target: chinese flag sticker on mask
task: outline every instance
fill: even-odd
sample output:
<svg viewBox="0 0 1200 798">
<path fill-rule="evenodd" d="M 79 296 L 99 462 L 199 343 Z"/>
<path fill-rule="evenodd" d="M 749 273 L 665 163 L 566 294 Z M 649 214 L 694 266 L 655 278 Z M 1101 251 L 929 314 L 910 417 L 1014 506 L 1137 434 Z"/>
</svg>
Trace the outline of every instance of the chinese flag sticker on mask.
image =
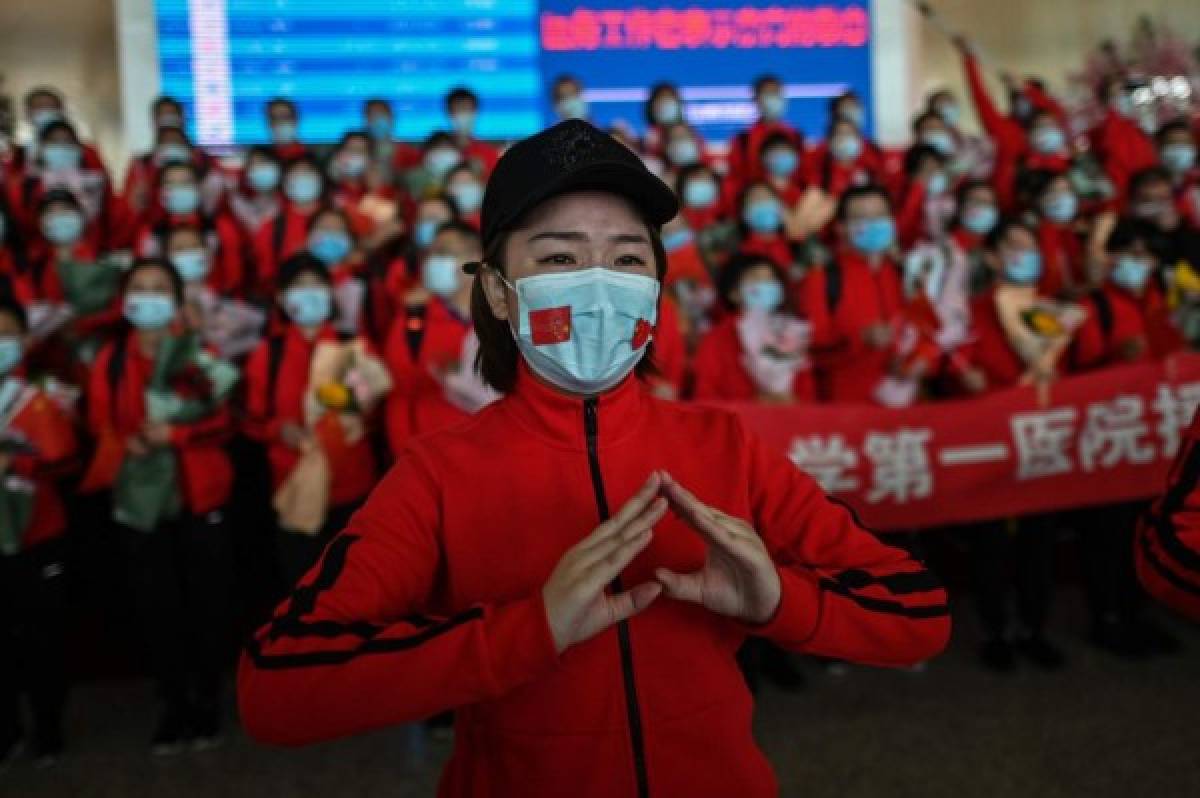
<svg viewBox="0 0 1200 798">
<path fill-rule="evenodd" d="M 651 324 L 645 319 L 639 319 L 636 324 L 634 334 L 631 343 L 631 348 L 635 350 L 641 348 L 648 340 L 652 334 L 653 328 Z"/>
<path fill-rule="evenodd" d="M 532 343 L 538 346 L 558 344 L 570 340 L 571 334 L 571 309 L 569 306 L 549 308 L 529 312 L 529 320 Z"/>
</svg>

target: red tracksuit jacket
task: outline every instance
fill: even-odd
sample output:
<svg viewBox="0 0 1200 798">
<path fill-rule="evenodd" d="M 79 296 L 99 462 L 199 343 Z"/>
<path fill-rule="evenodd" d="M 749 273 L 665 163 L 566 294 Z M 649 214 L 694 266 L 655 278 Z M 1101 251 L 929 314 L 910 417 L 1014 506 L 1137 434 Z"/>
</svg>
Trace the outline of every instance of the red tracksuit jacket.
<svg viewBox="0 0 1200 798">
<path fill-rule="evenodd" d="M 300 453 L 282 442 L 281 431 L 285 423 L 304 424 L 304 394 L 308 384 L 312 356 L 318 342 L 337 340 L 337 335 L 329 324 L 323 327 L 314 340 L 308 341 L 294 324 L 281 325 L 280 333 L 269 336 L 250 354 L 245 367 L 246 413 L 245 428 L 247 435 L 265 445 L 271 469 L 273 488 L 278 488 L 297 463 Z M 330 505 L 336 506 L 358 501 L 364 497 L 376 480 L 375 462 L 368 437 L 353 445 L 355 455 L 346 458 L 345 467 L 334 472 L 330 493 Z"/>
<path fill-rule="evenodd" d="M 249 242 L 231 213 L 217 213 L 207 217 L 198 213 L 179 215 L 168 214 L 156 200 L 142 217 L 134 237 L 134 249 L 138 256 L 166 256 L 162 248 L 166 232 L 176 226 L 187 225 L 199 230 L 211 255 L 211 268 L 204 282 L 218 295 L 227 297 L 238 296 L 244 292 L 247 283 L 246 262 L 249 252 Z"/>
<path fill-rule="evenodd" d="M 693 398 L 698 400 L 757 401 L 760 395 L 759 389 L 742 363 L 743 349 L 737 328 L 739 316 L 731 314 L 718 321 L 698 344 L 693 360 Z M 815 401 L 815 389 L 811 371 L 806 369 L 796 373 L 792 385 L 793 397 L 800 402 Z"/>
<path fill-rule="evenodd" d="M 1027 371 L 1027 366 L 1010 343 L 995 306 L 994 287 L 977 296 L 971 301 L 971 317 L 969 342 L 963 348 L 963 354 L 969 363 L 983 372 L 987 381 L 987 390 L 992 391 L 1015 386 Z"/>
<path fill-rule="evenodd" d="M 633 377 L 597 399 L 570 398 L 534 380 L 523 366 L 515 391 L 462 425 L 413 440 L 359 512 L 247 647 L 238 670 L 239 705 L 244 726 L 259 741 L 296 746 L 418 719 L 456 707 L 456 749 L 439 786 L 441 798 L 683 796 L 762 798 L 778 793 L 772 769 L 752 738 L 752 701 L 733 655 L 749 632 L 799 651 L 881 665 L 899 665 L 929 658 L 944 647 L 950 628 L 945 593 L 921 564 L 860 528 L 849 509 L 826 498 L 811 479 L 746 432 L 735 416 L 724 411 L 657 400 Z M 660 599 L 640 615 L 556 655 L 541 590 L 561 556 L 633 495 L 653 469 L 666 469 L 706 502 L 755 525 L 778 565 L 783 590 L 780 607 L 768 623 L 754 628 L 690 604 Z M 671 514 L 656 527 L 655 538 L 619 578 L 626 587 L 652 578 L 656 565 L 687 572 L 702 567 L 706 547 L 696 533 Z"/>
<path fill-rule="evenodd" d="M 312 214 L 299 211 L 285 199 L 278 214 L 264 223 L 253 235 L 252 245 L 254 265 L 253 279 L 248 290 L 251 296 L 272 297 L 276 290 L 275 279 L 280 264 L 289 257 L 304 249 L 307 243 L 308 224 Z"/>
<path fill-rule="evenodd" d="M 1200 492 L 1196 489 L 1200 474 L 1200 414 L 1196 414 L 1183 437 L 1179 452 L 1169 474 L 1166 492 L 1154 504 L 1138 525 L 1135 544 L 1135 558 L 1139 579 L 1148 592 L 1158 600 L 1195 620 L 1200 621 Z"/>
<path fill-rule="evenodd" d="M 1144 361 L 1162 357 L 1184 347 L 1184 339 L 1170 321 L 1165 297 L 1152 279 L 1141 296 L 1137 296 L 1110 281 L 1085 298 L 1084 305 L 1087 311 L 1087 319 L 1076 333 L 1069 352 L 1072 370 L 1084 370 L 1126 362 L 1119 350 L 1123 342 L 1133 339 L 1144 339 L 1145 346 L 1138 360 Z"/>
</svg>

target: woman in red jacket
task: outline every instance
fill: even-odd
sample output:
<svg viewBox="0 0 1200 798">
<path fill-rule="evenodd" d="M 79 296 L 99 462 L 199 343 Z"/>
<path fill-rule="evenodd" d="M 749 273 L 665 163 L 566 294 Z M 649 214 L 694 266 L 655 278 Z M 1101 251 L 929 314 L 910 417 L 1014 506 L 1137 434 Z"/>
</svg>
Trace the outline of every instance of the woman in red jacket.
<svg viewBox="0 0 1200 798">
<path fill-rule="evenodd" d="M 11 513 L 0 524 L 0 636 L 5 654 L 0 659 L 0 763 L 8 763 L 23 739 L 19 694 L 27 692 L 33 720 L 33 753 L 39 766 L 51 764 L 63 751 L 62 717 L 67 691 L 65 638 L 67 622 L 63 537 L 67 516 L 54 478 L 72 456 L 67 447 L 49 457 L 45 450 L 5 448 L 0 455 L 0 476 L 4 481 L 2 489 L 31 503 L 30 517 L 22 528 L 13 527 Z M 24 307 L 10 296 L 0 296 L 0 388 L 7 415 L 13 402 L 23 402 L 25 410 L 17 412 L 2 434 L 10 445 L 19 434 L 27 440 L 37 440 L 38 414 L 54 413 L 65 431 L 72 424 L 54 402 L 24 380 L 22 361 L 28 329 Z"/>
<path fill-rule="evenodd" d="M 278 744 L 298 745 L 422 718 L 455 707 L 455 748 L 440 784 L 442 798 L 466 796 L 773 796 L 778 784 L 751 734 L 752 702 L 733 655 L 749 633 L 794 649 L 887 666 L 925 659 L 943 648 L 950 627 L 943 590 L 919 563 L 860 528 L 849 509 L 824 497 L 813 481 L 753 436 L 728 412 L 656 400 L 642 384 L 665 259 L 656 230 L 678 211 L 674 194 L 621 144 L 583 121 L 571 119 L 514 145 L 503 155 L 489 183 L 483 214 L 484 260 L 471 297 L 484 379 L 506 396 L 461 425 L 411 441 L 371 497 L 248 646 L 239 671 L 241 718 L 253 738 Z"/>
<path fill-rule="evenodd" d="M 272 294 L 276 284 L 276 271 L 280 263 L 306 247 L 309 221 L 318 210 L 328 204 L 328 192 L 325 175 L 319 161 L 311 155 L 304 154 L 286 162 L 283 178 L 284 203 L 276 215 L 264 222 L 254 234 L 253 247 L 255 269 L 250 291 L 252 297 L 266 301 Z"/>
<path fill-rule="evenodd" d="M 692 362 L 693 398 L 781 403 L 814 401 L 815 391 L 807 354 L 808 327 L 795 318 L 789 306 L 783 272 L 775 262 L 761 256 L 737 254 L 726 263 L 718 278 L 718 293 L 727 313 L 700 341 Z M 790 350 L 780 343 L 790 343 Z"/>
<path fill-rule="evenodd" d="M 87 405 L 89 427 L 100 443 L 90 472 L 101 487 L 113 486 L 114 519 L 118 521 L 131 588 L 163 707 L 151 744 L 154 754 L 172 754 L 189 741 L 200 749 L 220 740 L 220 678 L 231 626 L 232 552 L 224 515 L 234 475 L 224 448 L 232 424 L 226 401 L 230 384 L 218 387 L 212 358 L 191 347 L 188 334 L 179 332 L 184 285 L 175 270 L 162 259 L 142 259 L 126 273 L 122 290 L 122 311 L 130 326 L 100 351 L 91 371 Z"/>
<path fill-rule="evenodd" d="M 470 316 L 470 298 L 474 277 L 461 273 L 463 263 L 478 261 L 482 256 L 478 231 L 461 222 L 449 222 L 440 228 L 421 267 L 421 288 L 412 292 L 391 326 L 383 356 L 393 376 L 394 387 L 385 404 L 387 437 L 391 453 L 399 453 L 410 437 L 441 429 L 466 420 L 495 396 L 474 374 L 473 352 L 465 348 L 468 338 L 473 339 L 472 349 L 478 349 Z"/>
<path fill-rule="evenodd" d="M 285 260 L 278 274 L 277 304 L 285 319 L 250 355 L 245 366 L 247 434 L 265 447 L 275 490 L 298 464 L 301 453 L 315 444 L 317 439 L 305 413 L 305 398 L 309 388 L 311 362 L 318 343 L 339 340 L 334 327 L 334 302 L 329 271 L 322 261 L 305 252 Z M 369 438 L 365 434 L 349 445 L 344 467 L 333 471 L 325 525 L 315 536 L 282 529 L 277 530 L 277 545 L 281 575 L 289 588 L 309 568 L 333 533 L 341 529 L 369 492 L 376 480 L 376 466 Z"/>
<path fill-rule="evenodd" d="M 1083 240 L 1078 230 L 1079 202 L 1070 182 L 1065 175 L 1042 170 L 1028 173 L 1023 181 L 1028 185 L 1028 202 L 1038 219 L 1037 234 L 1042 263 L 1042 275 L 1039 285 L 1039 292 L 1047 297 L 1077 298 L 1088 293 L 1093 287 L 1092 276 L 1089 272 Z"/>
</svg>

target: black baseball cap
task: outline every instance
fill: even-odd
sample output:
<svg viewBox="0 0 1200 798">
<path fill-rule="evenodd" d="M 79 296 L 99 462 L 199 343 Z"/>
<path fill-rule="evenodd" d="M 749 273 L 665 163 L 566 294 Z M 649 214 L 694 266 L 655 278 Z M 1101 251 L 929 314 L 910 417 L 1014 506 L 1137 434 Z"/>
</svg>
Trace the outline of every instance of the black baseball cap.
<svg viewBox="0 0 1200 798">
<path fill-rule="evenodd" d="M 487 250 L 500 234 L 511 228 L 530 210 L 550 198 L 570 191 L 597 190 L 613 193 L 627 198 L 652 225 L 661 226 L 678 214 L 679 204 L 673 191 L 647 168 L 639 156 L 611 136 L 583 120 L 566 120 L 512 145 L 499 160 L 487 183 L 481 209 L 481 234 L 483 249 Z M 462 268 L 472 275 L 482 264 L 468 261 Z"/>
</svg>

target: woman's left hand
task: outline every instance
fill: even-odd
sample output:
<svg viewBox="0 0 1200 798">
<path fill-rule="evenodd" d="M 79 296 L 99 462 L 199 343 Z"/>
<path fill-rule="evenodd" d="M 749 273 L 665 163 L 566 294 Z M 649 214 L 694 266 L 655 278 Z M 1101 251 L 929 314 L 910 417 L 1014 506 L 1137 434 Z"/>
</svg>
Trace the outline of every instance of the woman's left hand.
<svg viewBox="0 0 1200 798">
<path fill-rule="evenodd" d="M 781 598 L 781 586 L 778 573 L 763 541 L 749 524 L 702 503 L 695 496 L 664 472 L 661 491 L 679 515 L 704 538 L 708 549 L 704 566 L 698 571 L 681 575 L 663 568 L 656 569 L 655 576 L 670 597 L 699 604 L 713 612 L 754 624 L 766 623 L 774 615 Z"/>
</svg>

